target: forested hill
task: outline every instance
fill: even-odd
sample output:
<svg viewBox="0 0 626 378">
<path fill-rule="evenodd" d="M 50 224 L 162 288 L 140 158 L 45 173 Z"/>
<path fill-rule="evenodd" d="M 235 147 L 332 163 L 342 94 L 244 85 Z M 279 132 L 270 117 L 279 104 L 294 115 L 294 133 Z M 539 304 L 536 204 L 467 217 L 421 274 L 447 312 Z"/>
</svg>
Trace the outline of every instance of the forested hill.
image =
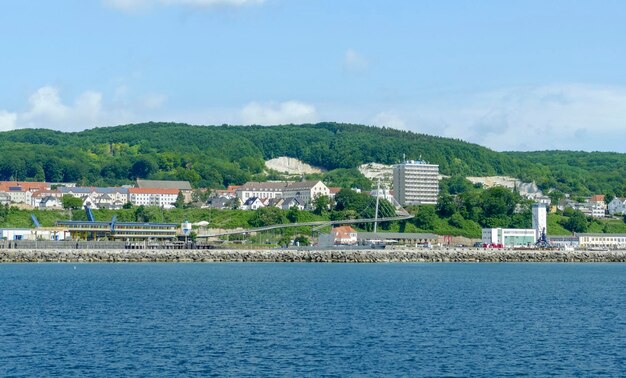
<svg viewBox="0 0 626 378">
<path fill-rule="evenodd" d="M 389 164 L 399 162 L 405 153 L 407 159 L 422 159 L 440 165 L 440 171 L 447 175 L 508 175 L 536 181 L 541 185 L 554 184 L 564 191 L 574 187 L 581 194 L 596 190 L 598 185 L 613 192 L 624 189 L 623 174 L 603 177 L 601 182 L 584 177 L 590 174 L 599 174 L 595 165 L 580 164 L 573 175 L 562 167 L 561 161 L 555 166 L 538 153 L 499 153 L 477 145 L 453 139 L 437 137 L 392 129 L 333 123 L 273 126 L 194 126 L 172 123 L 147 123 L 94 129 L 74 133 L 26 129 L 0 133 L 0 180 L 19 180 L 76 181 L 86 185 L 111 185 L 127 183 L 137 177 L 190 180 L 197 187 L 221 187 L 264 177 L 264 160 L 280 156 L 295 157 L 315 166 L 331 170 L 339 168 L 354 168 L 363 163 L 374 162 Z M 615 154 L 618 161 L 625 162 L 624 154 Z M 593 172 L 584 167 L 594 167 Z"/>
</svg>

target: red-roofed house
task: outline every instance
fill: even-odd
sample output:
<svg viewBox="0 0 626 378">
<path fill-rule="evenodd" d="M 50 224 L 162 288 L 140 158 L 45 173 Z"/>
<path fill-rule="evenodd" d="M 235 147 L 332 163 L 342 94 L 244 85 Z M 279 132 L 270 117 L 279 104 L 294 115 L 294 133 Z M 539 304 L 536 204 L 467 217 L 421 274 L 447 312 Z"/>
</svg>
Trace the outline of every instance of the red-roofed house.
<svg viewBox="0 0 626 378">
<path fill-rule="evenodd" d="M 333 243 L 336 245 L 353 245 L 357 243 L 357 232 L 352 227 L 348 226 L 339 226 L 332 229 Z"/>
</svg>

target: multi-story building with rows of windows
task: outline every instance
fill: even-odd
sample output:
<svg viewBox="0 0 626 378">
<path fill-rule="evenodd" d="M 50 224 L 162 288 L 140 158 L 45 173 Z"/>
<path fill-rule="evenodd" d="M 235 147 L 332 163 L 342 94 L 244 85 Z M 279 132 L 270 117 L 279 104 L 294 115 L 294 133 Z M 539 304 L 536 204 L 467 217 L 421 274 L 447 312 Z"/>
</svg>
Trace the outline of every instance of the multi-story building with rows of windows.
<svg viewBox="0 0 626 378">
<path fill-rule="evenodd" d="M 414 161 L 410 160 L 403 163 L 395 165 L 393 169 L 393 182 L 394 194 L 398 202 L 403 205 L 437 204 L 439 189 L 439 166 L 435 164 L 429 164 L 423 161 Z"/>
</svg>

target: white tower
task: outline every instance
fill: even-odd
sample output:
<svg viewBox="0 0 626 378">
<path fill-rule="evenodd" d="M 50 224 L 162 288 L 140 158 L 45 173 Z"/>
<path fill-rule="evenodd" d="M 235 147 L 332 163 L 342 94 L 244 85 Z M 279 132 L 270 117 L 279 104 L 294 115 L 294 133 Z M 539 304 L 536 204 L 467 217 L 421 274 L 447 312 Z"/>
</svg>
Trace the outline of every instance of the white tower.
<svg viewBox="0 0 626 378">
<path fill-rule="evenodd" d="M 544 231 L 547 235 L 547 213 L 545 204 L 538 203 L 532 205 L 532 227 L 536 233 L 536 238 L 539 239 Z"/>
</svg>

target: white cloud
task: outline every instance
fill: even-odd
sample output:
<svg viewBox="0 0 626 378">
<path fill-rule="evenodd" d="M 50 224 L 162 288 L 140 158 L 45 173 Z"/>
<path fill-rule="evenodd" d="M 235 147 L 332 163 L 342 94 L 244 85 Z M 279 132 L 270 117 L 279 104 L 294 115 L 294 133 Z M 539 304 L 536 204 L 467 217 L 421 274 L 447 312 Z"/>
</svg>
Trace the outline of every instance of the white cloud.
<svg viewBox="0 0 626 378">
<path fill-rule="evenodd" d="M 240 7 L 244 6 L 262 4 L 266 0 L 104 0 L 104 4 L 112 8 L 128 12 L 138 11 L 136 10 L 146 9 L 158 6 L 181 6 L 197 8 L 224 7 Z"/>
<path fill-rule="evenodd" d="M 58 91 L 56 88 L 49 86 L 44 86 L 36 91 L 30 96 L 29 101 L 31 107 L 30 110 L 21 116 L 23 120 L 28 121 L 40 118 L 44 118 L 55 121 L 60 120 L 66 117 L 69 111 L 68 107 L 62 104 Z"/>
<path fill-rule="evenodd" d="M 164 104 L 167 98 L 165 95 L 154 93 L 148 94 L 142 97 L 128 98 L 128 88 L 124 87 L 122 91 L 115 90 L 113 101 L 109 106 L 105 106 L 102 93 L 97 91 L 89 90 L 80 94 L 71 102 L 64 102 L 57 87 L 45 86 L 38 89 L 29 97 L 27 110 L 20 112 L 14 112 L 0 109 L 0 131 L 10 130 L 18 128 L 45 128 L 69 131 L 75 131 L 98 126 L 112 125 L 152 120 L 156 111 Z"/>
<path fill-rule="evenodd" d="M 616 143 L 615 136 L 623 140 L 626 135 L 626 88 L 568 84 L 508 89 L 475 95 L 466 100 L 461 104 L 448 104 L 435 110 L 422 109 L 433 120 L 439 119 L 439 125 L 444 127 L 444 135 L 476 142 L 497 150 L 533 150 L 556 149 L 605 150 L 625 151 L 622 143 Z"/>
<path fill-rule="evenodd" d="M 6 131 L 14 129 L 17 127 L 17 115 L 18 114 L 9 112 L 2 110 L 0 110 L 0 131 Z"/>
<path fill-rule="evenodd" d="M 315 107 L 311 105 L 296 101 L 288 101 L 280 103 L 264 103 L 252 102 L 246 105 L 240 112 L 242 121 L 245 124 L 272 125 L 295 123 L 305 123 L 316 122 L 317 118 L 317 112 Z"/>
<path fill-rule="evenodd" d="M 77 97 L 72 105 L 66 105 L 62 101 L 57 88 L 49 86 L 44 86 L 35 91 L 29 98 L 30 109 L 25 112 L 17 114 L 16 121 L 14 127 L 26 127 L 49 128 L 69 130 L 79 127 L 83 128 L 96 126 L 96 123 L 101 119 L 102 103 L 102 97 L 101 93 L 93 91 L 87 91 L 81 94 Z"/>
<path fill-rule="evenodd" d="M 386 112 L 381 112 L 377 114 L 373 117 L 373 121 L 374 125 L 379 126 L 383 126 L 402 130 L 406 130 L 406 124 L 404 120 L 400 116 L 394 112 L 384 111 Z"/>
<path fill-rule="evenodd" d="M 367 60 L 359 53 L 353 49 L 350 48 L 345 52 L 343 60 L 343 65 L 344 69 L 348 72 L 357 73 L 367 70 L 369 64 Z"/>
</svg>

